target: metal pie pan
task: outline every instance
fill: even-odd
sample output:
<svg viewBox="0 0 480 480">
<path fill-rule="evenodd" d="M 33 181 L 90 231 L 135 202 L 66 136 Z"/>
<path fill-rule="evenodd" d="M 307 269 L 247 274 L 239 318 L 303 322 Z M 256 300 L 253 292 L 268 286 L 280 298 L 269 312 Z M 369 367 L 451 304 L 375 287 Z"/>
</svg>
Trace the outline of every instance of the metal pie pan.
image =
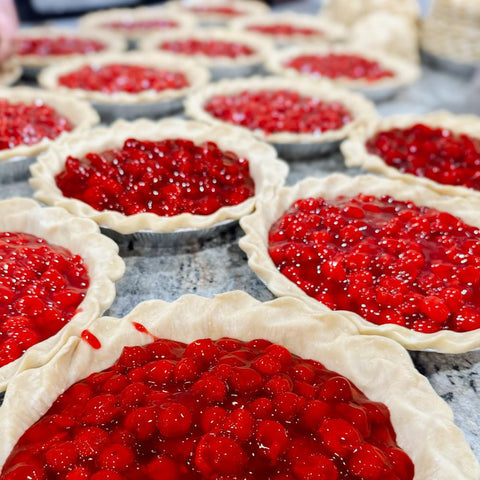
<svg viewBox="0 0 480 480">
<path fill-rule="evenodd" d="M 376 103 L 385 101 L 390 99 L 394 97 L 402 90 L 407 87 L 401 86 L 397 86 L 395 87 L 386 87 L 372 88 L 352 87 L 352 90 L 359 93 L 363 95 L 372 101 Z"/>
<path fill-rule="evenodd" d="M 29 169 L 30 165 L 34 163 L 37 157 L 33 156 L 17 156 L 9 159 L 0 163 L 0 184 L 4 184 L 13 182 L 21 180 L 24 180 L 29 177 Z"/>
<path fill-rule="evenodd" d="M 325 155 L 338 149 L 342 139 L 338 140 L 334 140 L 322 142 L 302 143 L 271 143 L 277 151 L 280 157 L 289 160 L 301 160 Z"/>
<path fill-rule="evenodd" d="M 167 116 L 171 114 L 180 112 L 183 108 L 183 103 L 184 97 L 174 99 L 148 103 L 126 104 L 118 104 L 92 101 L 91 104 L 97 110 L 103 121 L 107 121 L 110 122 L 120 118 L 131 120 L 142 117 L 155 118 Z"/>
<path fill-rule="evenodd" d="M 427 64 L 440 70 L 447 71 L 461 76 L 468 77 L 472 75 L 480 65 L 480 63 L 472 63 L 460 62 L 441 56 L 435 54 L 422 49 L 421 54 L 422 58 Z"/>
<path fill-rule="evenodd" d="M 228 78 L 247 77 L 259 73 L 263 63 L 256 63 L 258 64 L 244 65 L 218 66 L 212 66 L 208 68 L 214 81 L 219 79 Z"/>
<path fill-rule="evenodd" d="M 129 234 L 122 234 L 116 231 L 106 227 L 101 227 L 102 233 L 109 237 L 121 246 L 128 246 L 128 248 L 141 247 L 167 248 L 172 247 L 177 248 L 181 246 L 190 245 L 212 239 L 231 229 L 235 228 L 238 224 L 238 220 L 233 219 L 223 221 L 209 228 L 197 229 L 189 228 L 181 229 L 171 232 L 156 232 L 148 230 L 142 230 Z"/>
</svg>

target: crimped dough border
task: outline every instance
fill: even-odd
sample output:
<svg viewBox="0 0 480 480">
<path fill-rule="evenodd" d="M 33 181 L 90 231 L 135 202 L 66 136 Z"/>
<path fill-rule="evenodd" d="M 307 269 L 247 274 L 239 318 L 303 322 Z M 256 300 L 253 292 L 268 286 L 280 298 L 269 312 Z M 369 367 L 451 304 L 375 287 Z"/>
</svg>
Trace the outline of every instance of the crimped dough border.
<svg viewBox="0 0 480 480">
<path fill-rule="evenodd" d="M 302 34 L 286 35 L 272 35 L 257 33 L 259 35 L 272 39 L 278 43 L 284 45 L 296 43 L 304 43 L 338 41 L 342 40 L 348 36 L 346 30 L 342 25 L 327 18 L 314 17 L 307 14 L 296 13 L 290 11 L 280 13 L 250 16 L 236 19 L 231 21 L 229 25 L 232 29 L 248 32 L 249 27 L 256 25 L 262 26 L 266 25 L 287 24 L 298 27 L 311 28 L 319 31 L 319 35 L 306 35 Z"/>
<path fill-rule="evenodd" d="M 35 191 L 35 198 L 49 205 L 60 206 L 77 216 L 91 218 L 102 226 L 110 228 L 123 234 L 133 233 L 144 229 L 157 232 L 170 232 L 185 228 L 208 228 L 225 220 L 238 219 L 252 211 L 258 198 L 264 195 L 270 195 L 278 188 L 283 185 L 288 173 L 288 166 L 282 161 L 278 159 L 275 151 L 272 147 L 255 139 L 252 135 L 238 128 L 226 126 L 213 126 L 202 123 L 177 119 L 169 119 L 157 122 L 141 119 L 134 122 L 118 121 L 108 128 L 100 128 L 77 135 L 60 143 L 38 158 L 38 162 L 31 167 L 32 177 L 30 182 Z M 129 216 L 113 211 L 99 211 L 78 200 L 64 197 L 55 182 L 54 176 L 63 170 L 67 156 L 82 157 L 88 152 L 104 150 L 121 146 L 127 138 L 135 138 L 143 140 L 161 140 L 171 138 L 189 139 L 198 144 L 207 141 L 213 141 L 223 150 L 229 150 L 249 160 L 251 176 L 255 183 L 255 196 L 235 206 L 226 206 L 209 215 L 197 215 L 186 213 L 170 217 L 163 217 L 150 213 L 141 213 Z"/>
<path fill-rule="evenodd" d="M 242 55 L 234 58 L 226 56 L 212 56 L 197 54 L 186 54 L 179 52 L 174 53 L 182 58 L 189 58 L 207 67 L 231 67 L 261 65 L 270 55 L 273 51 L 273 44 L 267 39 L 257 34 L 246 32 L 240 32 L 219 28 L 207 28 L 203 29 L 186 29 L 173 32 L 164 32 L 148 35 L 141 39 L 139 46 L 139 50 L 172 53 L 167 50 L 162 50 L 158 47 L 161 42 L 170 41 L 192 39 L 225 41 L 238 43 L 246 46 L 252 49 L 254 53 L 250 55 Z"/>
<path fill-rule="evenodd" d="M 158 300 L 143 302 L 123 319 L 104 317 L 89 329 L 100 340 L 102 347 L 96 351 L 78 337 L 71 338 L 48 364 L 41 368 L 24 372 L 11 383 L 0 411 L 0 428 L 2 435 L 0 450 L 0 465 L 4 462 L 17 440 L 25 430 L 45 413 L 56 398 L 72 384 L 94 372 L 108 368 L 117 360 L 124 345 L 142 345 L 152 341 L 152 335 L 187 342 L 206 337 L 217 338 L 228 336 L 246 341 L 261 337 L 283 345 L 296 354 L 319 361 L 328 368 L 348 377 L 372 400 L 385 403 L 389 408 L 398 443 L 409 454 L 415 465 L 415 480 L 478 480 L 480 468 L 461 431 L 454 425 L 452 412 L 445 402 L 434 392 L 427 379 L 417 372 L 407 352 L 390 340 L 376 336 L 367 337 L 355 335 L 351 324 L 335 312 L 318 313 L 295 298 L 281 298 L 263 304 L 243 292 L 233 291 L 209 299 L 187 294 L 171 304 Z M 151 334 L 140 333 L 131 322 L 143 324 Z"/>
<path fill-rule="evenodd" d="M 274 198 L 266 202 L 260 200 L 254 213 L 242 219 L 240 223 L 246 235 L 240 239 L 239 246 L 247 253 L 249 266 L 276 296 L 292 296 L 302 300 L 322 312 L 331 311 L 328 307 L 311 297 L 277 270 L 268 253 L 268 232 L 271 226 L 296 200 L 313 196 L 333 199 L 340 195 L 351 197 L 359 193 L 378 195 L 387 194 L 398 200 L 411 201 L 418 205 L 427 206 L 451 213 L 471 225 L 480 227 L 478 209 L 466 199 L 444 197 L 420 185 L 369 175 L 363 175 L 352 177 L 340 174 L 335 174 L 322 178 L 308 178 L 291 187 L 285 187 L 279 190 Z M 361 334 L 386 336 L 398 342 L 410 350 L 431 350 L 444 353 L 463 353 L 480 347 L 480 329 L 463 333 L 445 330 L 429 334 L 422 333 L 394 324 L 377 325 L 366 320 L 356 313 L 343 310 L 339 312 L 353 322 Z"/>
<path fill-rule="evenodd" d="M 1 65 L 0 72 L 0 86 L 9 86 L 13 84 L 18 80 L 19 80 L 22 74 L 22 69 L 18 62 L 14 61 L 6 61 Z"/>
<path fill-rule="evenodd" d="M 60 245 L 81 256 L 87 266 L 90 279 L 90 284 L 85 297 L 74 316 L 57 334 L 31 347 L 18 359 L 0 368 L 0 391 L 5 389 L 11 379 L 17 374 L 25 370 L 38 367 L 48 362 L 72 335 L 79 335 L 83 329 L 88 327 L 112 304 L 115 297 L 114 281 L 122 276 L 125 268 L 124 263 L 118 254 L 118 246 L 111 240 L 101 234 L 97 225 L 88 219 L 75 218 L 64 210 L 59 208 L 43 208 L 31 199 L 17 197 L 0 201 L 0 230 L 6 231 L 30 233 L 43 238 L 55 245 Z"/>
<path fill-rule="evenodd" d="M 39 84 L 47 90 L 65 92 L 85 100 L 112 105 L 132 105 L 168 101 L 180 98 L 208 83 L 210 76 L 208 70 L 192 60 L 184 59 L 180 62 L 176 56 L 170 54 L 157 52 L 134 52 L 120 53 L 100 54 L 49 67 L 43 70 L 38 78 Z M 168 89 L 160 91 L 150 90 L 145 90 L 138 93 L 118 92 L 107 94 L 100 91 L 92 91 L 80 89 L 72 89 L 58 85 L 58 78 L 63 75 L 74 71 L 84 66 L 101 66 L 115 63 L 145 66 L 160 69 L 165 69 L 182 73 L 187 77 L 189 85 L 181 89 Z"/>
<path fill-rule="evenodd" d="M 125 8 L 110 9 L 89 13 L 79 18 L 79 26 L 84 30 L 99 29 L 103 32 L 109 32 L 129 40 L 135 40 L 151 30 L 136 28 L 125 30 L 113 29 L 103 25 L 105 23 L 120 21 L 128 21 L 151 20 L 157 17 L 162 20 L 172 21 L 177 23 L 178 27 L 167 28 L 169 32 L 173 32 L 179 29 L 188 28 L 193 28 L 196 22 L 193 16 L 187 13 L 174 12 L 170 11 L 163 6 L 158 7 L 147 7 Z"/>
<path fill-rule="evenodd" d="M 258 76 L 247 79 L 226 80 L 208 85 L 186 98 L 185 109 L 187 115 L 197 120 L 205 121 L 212 124 L 232 125 L 214 117 L 203 108 L 206 102 L 215 95 L 232 95 L 247 90 L 268 90 L 285 89 L 292 90 L 301 94 L 320 98 L 326 101 L 340 101 L 353 115 L 353 120 L 338 130 L 329 130 L 316 134 L 281 132 L 266 135 L 263 131 L 251 131 L 244 127 L 241 127 L 263 140 L 273 143 L 281 144 L 286 143 L 290 144 L 309 143 L 314 144 L 342 140 L 354 129 L 365 126 L 376 118 L 376 110 L 372 102 L 360 95 L 338 87 L 329 82 L 307 78 L 263 77 Z"/>
<path fill-rule="evenodd" d="M 76 38 L 82 38 L 99 41 L 105 45 L 105 49 L 100 54 L 105 54 L 109 52 L 118 52 L 126 50 L 126 43 L 120 36 L 106 32 L 100 32 L 96 30 L 77 30 L 61 28 L 47 27 L 32 27 L 23 29 L 18 32 L 18 37 L 37 37 L 54 38 L 60 36 L 64 36 Z M 75 53 L 77 54 L 40 56 L 38 55 L 15 55 L 14 59 L 21 65 L 27 67 L 36 67 L 41 68 L 62 62 L 85 58 L 91 55 L 98 55 L 94 53 L 87 55 L 83 53 Z"/>
<path fill-rule="evenodd" d="M 70 96 L 54 92 L 49 92 L 35 88 L 23 87 L 4 88 L 0 87 L 0 98 L 4 98 L 11 102 L 17 102 L 32 103 L 37 100 L 41 100 L 48 105 L 53 107 L 56 111 L 70 120 L 75 128 L 70 132 L 63 132 L 55 139 L 44 138 L 38 143 L 31 145 L 20 145 L 10 149 L 0 150 L 0 163 L 15 157 L 23 156 L 28 157 L 35 156 L 49 146 L 62 139 L 67 138 L 74 133 L 86 130 L 99 123 L 100 119 L 96 111 L 86 102 L 82 101 Z"/>
<path fill-rule="evenodd" d="M 341 151 L 345 158 L 346 165 L 350 167 L 360 167 L 366 170 L 382 174 L 390 178 L 402 180 L 410 184 L 423 186 L 445 195 L 466 197 L 477 202 L 480 202 L 480 192 L 467 187 L 441 184 L 426 177 L 421 177 L 408 173 L 403 173 L 399 170 L 386 164 L 382 158 L 368 152 L 365 146 L 366 141 L 378 132 L 395 128 L 407 128 L 419 123 L 434 127 L 443 127 L 458 133 L 464 133 L 474 137 L 480 138 L 480 118 L 474 115 L 456 115 L 447 111 L 438 111 L 430 113 L 415 115 L 410 114 L 393 116 L 385 119 L 378 118 L 363 129 L 353 130 L 348 139 L 341 145 Z"/>
<path fill-rule="evenodd" d="M 373 92 L 377 90 L 388 89 L 395 89 L 407 86 L 415 82 L 420 75 L 420 70 L 418 66 L 399 58 L 392 56 L 385 52 L 368 49 L 346 44 L 347 45 L 336 45 L 296 46 L 276 52 L 266 63 L 266 67 L 270 72 L 295 78 L 307 76 L 294 69 L 283 66 L 284 62 L 301 55 L 317 54 L 340 53 L 361 55 L 364 58 L 376 61 L 386 68 L 394 72 L 394 77 L 384 78 L 374 82 L 369 82 L 362 79 L 355 80 L 347 78 L 327 79 L 329 81 L 345 87 L 362 90 L 366 92 Z"/>
</svg>

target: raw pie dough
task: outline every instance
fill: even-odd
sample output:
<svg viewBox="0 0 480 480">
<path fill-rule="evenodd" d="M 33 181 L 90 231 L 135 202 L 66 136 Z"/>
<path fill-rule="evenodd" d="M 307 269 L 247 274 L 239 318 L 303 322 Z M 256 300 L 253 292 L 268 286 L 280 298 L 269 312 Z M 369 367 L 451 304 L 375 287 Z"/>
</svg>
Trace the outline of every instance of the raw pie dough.
<svg viewBox="0 0 480 480">
<path fill-rule="evenodd" d="M 444 195 L 467 197 L 470 201 L 480 202 L 480 191 L 461 186 L 442 184 L 428 178 L 407 173 L 403 173 L 399 170 L 386 164 L 382 158 L 368 152 L 365 146 L 366 142 L 378 132 L 398 128 L 407 128 L 419 123 L 434 127 L 443 127 L 457 133 L 464 133 L 470 136 L 480 138 L 480 119 L 473 115 L 456 115 L 446 111 L 439 111 L 421 115 L 399 115 L 390 117 L 386 119 L 378 119 L 370 124 L 364 129 L 359 129 L 351 134 L 347 140 L 340 146 L 344 156 L 346 165 L 350 167 L 360 167 L 366 170 L 383 174 L 389 177 L 402 180 L 412 185 L 421 185 Z"/>
<path fill-rule="evenodd" d="M 207 337 L 215 339 L 226 336 L 246 341 L 258 338 L 264 338 L 283 345 L 295 354 L 322 362 L 328 369 L 336 371 L 350 379 L 372 400 L 386 403 L 391 413 L 391 420 L 397 434 L 397 441 L 415 463 L 415 480 L 478 480 L 480 468 L 462 433 L 454 424 L 451 410 L 435 393 L 427 380 L 416 371 L 406 351 L 388 339 L 355 335 L 355 328 L 338 313 L 314 311 L 295 298 L 283 298 L 262 304 L 245 293 L 237 291 L 223 294 L 209 299 L 187 294 L 171 304 L 158 300 L 143 302 L 123 319 L 104 317 L 89 329 L 101 341 L 102 347 L 96 351 L 78 337 L 70 338 L 54 358 L 44 367 L 23 373 L 11 383 L 0 411 L 0 428 L 3 438 L 0 447 L 0 466 L 4 462 L 21 434 L 44 414 L 56 398 L 72 384 L 94 372 L 108 368 L 116 361 L 125 345 L 143 345 L 152 341 L 152 336 L 186 342 Z M 145 326 L 151 335 L 139 332 L 131 322 Z"/>
<path fill-rule="evenodd" d="M 17 374 L 28 369 L 36 368 L 47 363 L 71 336 L 80 334 L 82 330 L 90 326 L 112 304 L 115 297 L 114 281 L 122 276 L 125 268 L 123 260 L 118 256 L 118 246 L 111 240 L 100 234 L 98 226 L 90 220 L 77 218 L 59 208 L 43 208 L 32 200 L 18 197 L 0 201 L 0 231 L 29 233 L 46 239 L 49 243 L 62 246 L 81 256 L 88 270 L 90 284 L 85 297 L 79 307 L 78 312 L 57 334 L 31 347 L 18 359 L 0 368 L 0 391 L 5 389 L 10 380 Z"/>
<path fill-rule="evenodd" d="M 288 173 L 288 166 L 278 159 L 275 150 L 270 146 L 257 140 L 250 134 L 241 129 L 228 126 L 212 126 L 198 122 L 192 122 L 179 119 L 169 119 L 157 122 L 141 119 L 131 123 L 120 120 L 108 128 L 100 128 L 78 135 L 60 143 L 40 157 L 31 168 L 32 176 L 30 182 L 35 191 L 35 198 L 49 205 L 61 206 L 77 216 L 91 218 L 100 225 L 124 234 L 132 233 L 145 229 L 157 232 L 170 232 L 185 228 L 207 228 L 226 220 L 238 219 L 252 211 L 258 198 L 264 195 L 271 195 L 275 189 L 283 185 Z M 189 139 L 198 144 L 208 141 L 215 142 L 221 150 L 233 152 L 248 159 L 250 166 L 250 174 L 255 184 L 255 196 L 235 206 L 226 206 L 209 215 L 196 215 L 185 213 L 170 217 L 162 217 L 152 213 L 143 213 L 127 216 L 122 213 L 108 210 L 99 211 L 79 200 L 64 197 L 55 182 L 54 176 L 63 170 L 66 158 L 72 156 L 79 158 L 90 152 L 100 152 L 108 149 L 121 147 L 127 138 L 155 141 L 172 138 Z"/>
<path fill-rule="evenodd" d="M 478 209 L 468 199 L 445 197 L 438 194 L 417 184 L 387 179 L 371 175 L 365 175 L 350 177 L 340 174 L 335 174 L 322 178 L 308 178 L 291 187 L 280 188 L 274 199 L 259 202 L 254 213 L 242 219 L 240 223 L 246 235 L 240 239 L 239 246 L 247 253 L 249 266 L 276 296 L 292 296 L 302 300 L 319 312 L 331 312 L 329 308 L 310 296 L 283 275 L 275 266 L 268 253 L 268 233 L 272 224 L 298 199 L 312 197 L 322 197 L 328 200 L 341 196 L 352 197 L 360 193 L 371 195 L 389 195 L 397 200 L 412 201 L 417 205 L 423 205 L 450 213 L 471 225 L 480 227 Z M 337 312 L 350 319 L 362 334 L 381 335 L 397 341 L 410 350 L 430 350 L 446 353 L 463 353 L 480 347 L 480 329 L 463 333 L 445 330 L 429 334 L 425 334 L 393 324 L 377 325 L 366 320 L 356 313 L 342 310 Z"/>
</svg>

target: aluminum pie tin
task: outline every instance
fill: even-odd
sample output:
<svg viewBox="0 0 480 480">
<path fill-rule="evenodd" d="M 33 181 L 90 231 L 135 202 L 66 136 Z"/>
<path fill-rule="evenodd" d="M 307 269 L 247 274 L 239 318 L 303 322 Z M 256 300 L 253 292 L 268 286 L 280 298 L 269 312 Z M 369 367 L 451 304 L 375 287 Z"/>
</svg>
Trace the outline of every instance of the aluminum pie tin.
<svg viewBox="0 0 480 480">
<path fill-rule="evenodd" d="M 421 50 L 421 55 L 425 63 L 431 66 L 440 70 L 447 71 L 454 74 L 466 77 L 473 75 L 476 70 L 480 65 L 480 62 L 476 63 L 459 62 L 442 56 L 437 55 L 431 52 L 425 50 Z"/>
<path fill-rule="evenodd" d="M 107 121 L 109 122 L 121 118 L 129 120 L 137 119 L 141 117 L 154 118 L 162 117 L 182 111 L 184 97 L 176 98 L 176 99 L 133 104 L 118 104 L 92 101 L 91 104 L 99 114 L 103 121 Z"/>
<path fill-rule="evenodd" d="M 280 157 L 290 161 L 312 158 L 318 156 L 322 156 L 332 152 L 338 150 L 339 146 L 343 139 L 335 140 L 322 142 L 302 143 L 270 143 L 277 151 Z M 264 140 L 268 142 L 268 139 Z"/>
<path fill-rule="evenodd" d="M 210 66 L 209 69 L 213 81 L 218 80 L 225 78 L 247 77 L 259 73 L 263 63 L 257 63 L 256 64 L 244 65 L 219 66 Z"/>
<path fill-rule="evenodd" d="M 385 87 L 371 88 L 353 87 L 350 89 L 363 95 L 372 101 L 376 103 L 385 101 L 390 99 L 395 96 L 407 87 L 403 86 L 396 86 L 394 87 Z"/>
<path fill-rule="evenodd" d="M 0 184 L 4 184 L 13 182 L 21 180 L 24 180 L 30 176 L 29 167 L 35 162 L 36 158 L 35 156 L 16 156 L 2 162 L 0 162 Z"/>
<path fill-rule="evenodd" d="M 197 229 L 189 228 L 181 229 L 171 232 L 156 232 L 148 230 L 142 230 L 129 234 L 122 234 L 116 231 L 106 227 L 101 227 L 101 232 L 113 240 L 122 247 L 128 246 L 128 248 L 141 247 L 167 248 L 171 247 L 176 248 L 210 240 L 235 227 L 239 224 L 237 219 L 232 219 L 223 221 L 209 228 Z"/>
</svg>

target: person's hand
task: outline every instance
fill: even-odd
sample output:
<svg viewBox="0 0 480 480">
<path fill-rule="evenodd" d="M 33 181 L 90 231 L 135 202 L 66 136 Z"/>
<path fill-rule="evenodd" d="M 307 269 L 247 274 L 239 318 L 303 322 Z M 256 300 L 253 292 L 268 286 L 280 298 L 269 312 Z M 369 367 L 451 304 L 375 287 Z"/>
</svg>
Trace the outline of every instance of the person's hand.
<svg viewBox="0 0 480 480">
<path fill-rule="evenodd" d="M 15 36 L 18 28 L 18 18 L 14 2 L 13 0 L 0 0 L 0 62 L 3 61 L 11 55 L 14 47 L 13 42 Z"/>
</svg>

